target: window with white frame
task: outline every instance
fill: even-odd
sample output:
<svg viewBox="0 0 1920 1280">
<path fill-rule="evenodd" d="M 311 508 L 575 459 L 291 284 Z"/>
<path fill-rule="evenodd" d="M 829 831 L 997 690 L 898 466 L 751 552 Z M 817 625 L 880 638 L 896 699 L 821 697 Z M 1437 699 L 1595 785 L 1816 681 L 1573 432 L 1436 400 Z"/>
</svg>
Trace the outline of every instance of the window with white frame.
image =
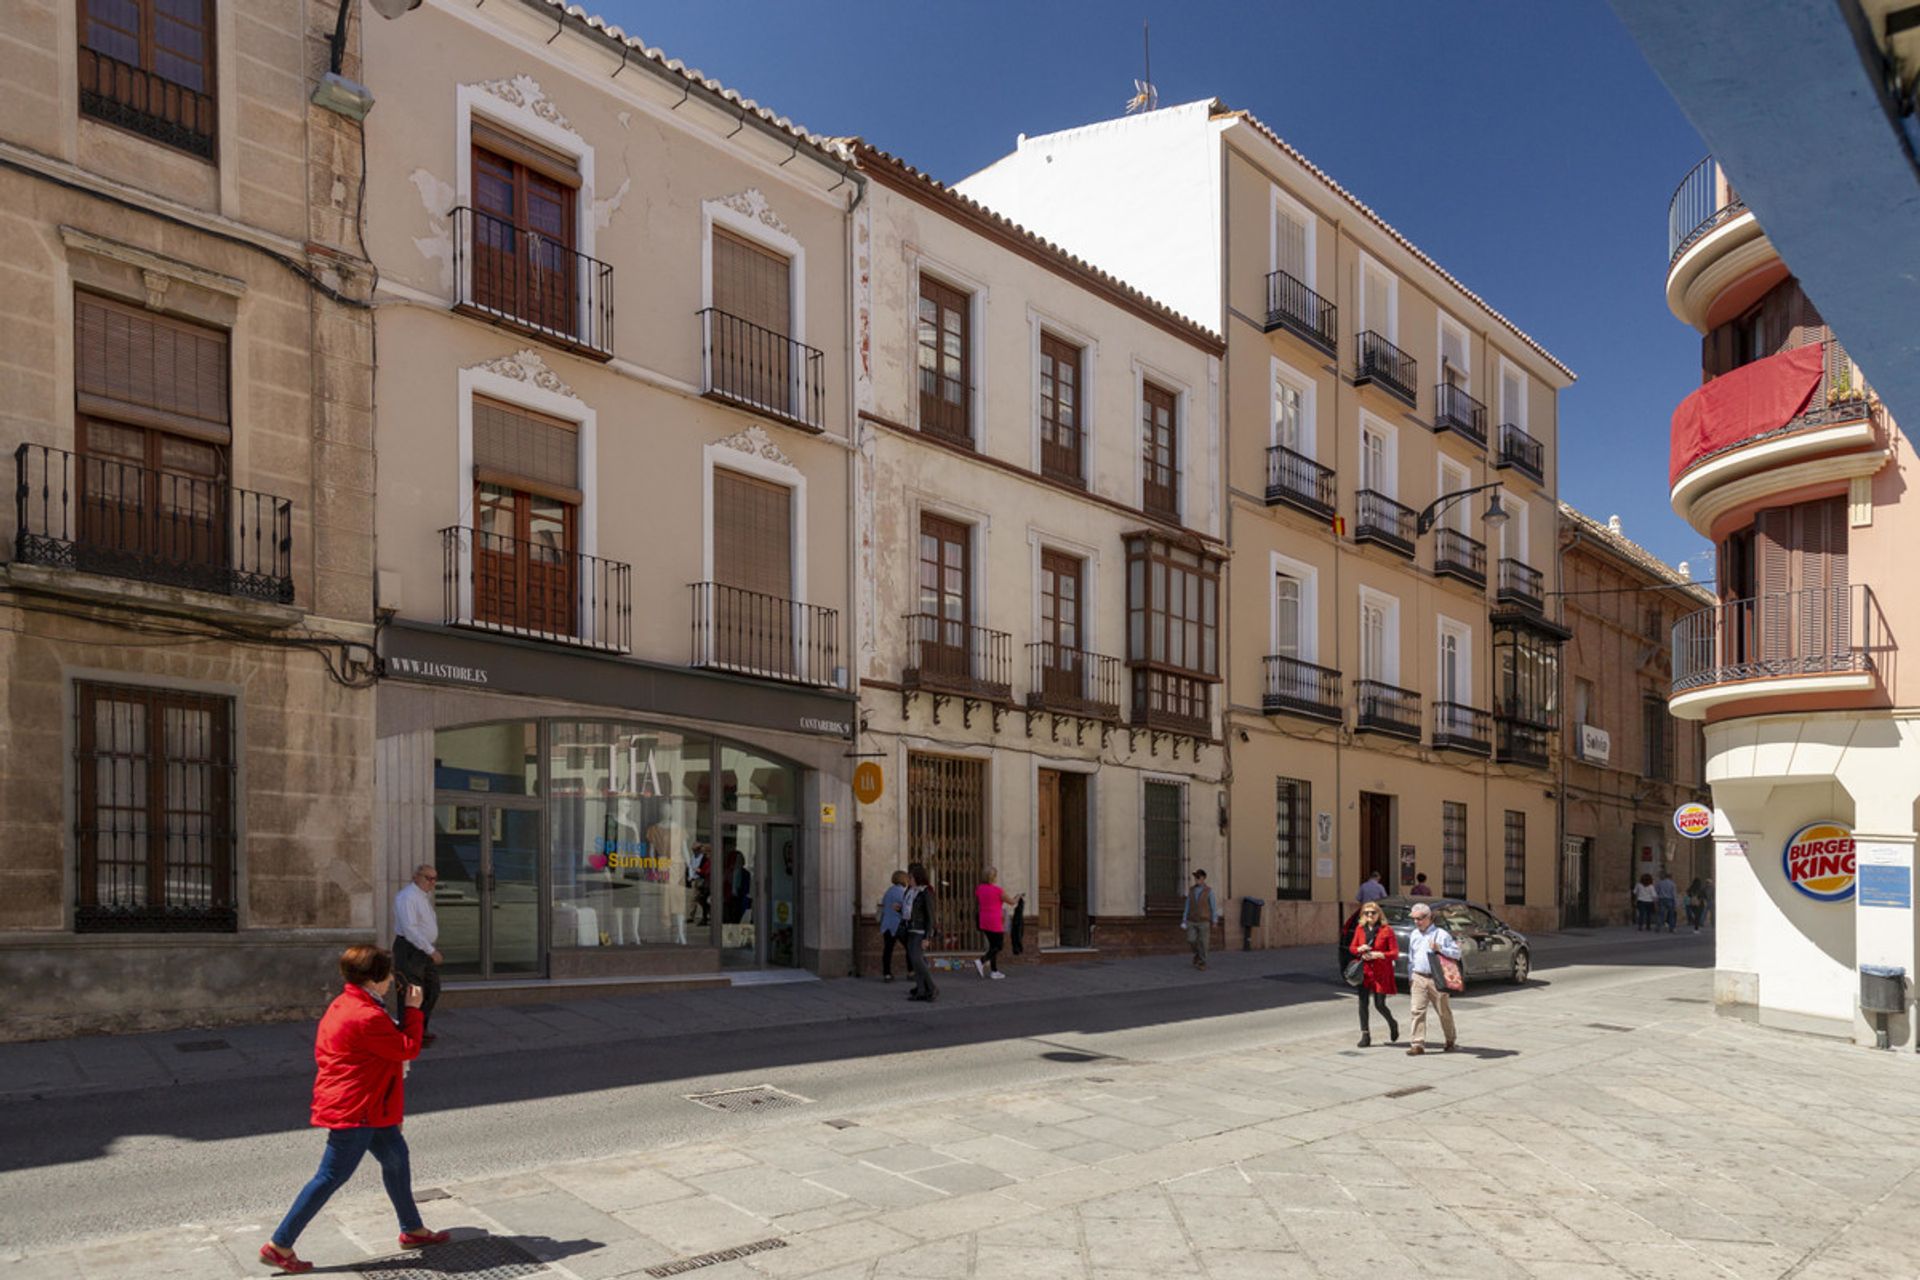
<svg viewBox="0 0 1920 1280">
<path fill-rule="evenodd" d="M 1526 500 L 1511 490 L 1503 488 L 1500 492 L 1502 506 L 1509 517 L 1499 526 L 1500 556 L 1529 564 L 1530 507 Z"/>
<path fill-rule="evenodd" d="M 1311 290 L 1314 283 L 1313 245 L 1313 221 L 1307 211 L 1275 187 L 1272 194 L 1271 255 L 1272 269 L 1284 272 Z"/>
<path fill-rule="evenodd" d="M 1470 475 L 1466 468 L 1453 460 L 1444 457 L 1439 460 L 1437 498 L 1464 490 L 1470 486 Z M 1473 536 L 1471 526 L 1473 507 L 1472 500 L 1462 499 L 1454 502 L 1447 507 L 1440 518 L 1441 525 L 1463 535 Z"/>
<path fill-rule="evenodd" d="M 1397 686 L 1399 681 L 1399 611 L 1397 599 L 1362 587 L 1360 597 L 1360 678 Z"/>
<path fill-rule="evenodd" d="M 1397 497 L 1397 470 L 1395 440 L 1392 430 L 1375 420 L 1366 417 L 1363 421 L 1361 437 L 1361 488 L 1390 497 Z"/>
<path fill-rule="evenodd" d="M 1501 365 L 1499 420 L 1501 424 L 1511 424 L 1523 430 L 1527 429 L 1527 382 L 1525 374 L 1503 359 Z"/>
<path fill-rule="evenodd" d="M 1310 425 L 1306 419 L 1308 390 L 1305 384 L 1276 361 L 1273 371 L 1271 442 L 1298 454 L 1310 454 L 1311 442 L 1308 436 Z"/>
<path fill-rule="evenodd" d="M 1438 623 L 1438 645 L 1436 679 L 1436 701 L 1466 705 L 1472 703 L 1472 633 L 1469 626 L 1453 619 L 1442 617 Z"/>
<path fill-rule="evenodd" d="M 1302 582 L 1283 570 L 1275 574 L 1274 601 L 1275 614 L 1274 629 L 1274 653 L 1282 657 L 1298 660 L 1302 658 Z"/>
<path fill-rule="evenodd" d="M 1471 386 L 1470 349 L 1467 330 L 1443 314 L 1439 318 L 1439 344 L 1441 379 L 1443 383 L 1466 390 Z"/>
<path fill-rule="evenodd" d="M 1359 268 L 1360 330 L 1376 332 L 1397 345 L 1397 279 L 1382 266 L 1363 256 Z"/>
</svg>

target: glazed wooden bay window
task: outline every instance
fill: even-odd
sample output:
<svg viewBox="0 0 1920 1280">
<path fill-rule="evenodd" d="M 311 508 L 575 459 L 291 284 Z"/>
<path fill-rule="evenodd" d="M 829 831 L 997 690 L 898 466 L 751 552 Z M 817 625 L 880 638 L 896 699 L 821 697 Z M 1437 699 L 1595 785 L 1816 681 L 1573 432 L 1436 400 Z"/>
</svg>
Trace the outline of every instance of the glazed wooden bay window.
<svg viewBox="0 0 1920 1280">
<path fill-rule="evenodd" d="M 1143 530 L 1126 536 L 1128 567 L 1128 662 L 1132 670 L 1132 723 L 1139 727 L 1211 737 L 1210 689 L 1218 680 L 1218 639 L 1220 559 L 1213 554 Z"/>
<path fill-rule="evenodd" d="M 917 336 L 919 378 L 920 430 L 960 444 L 971 444 L 970 401 L 970 298 L 960 291 L 923 275 L 920 279 Z"/>
<path fill-rule="evenodd" d="M 1180 519 L 1178 453 L 1178 398 L 1176 393 L 1146 381 L 1142 387 L 1142 507 L 1149 514 L 1176 522 Z"/>
<path fill-rule="evenodd" d="M 1043 334 L 1040 343 L 1040 395 L 1041 471 L 1048 477 L 1084 486 L 1081 403 L 1082 350 L 1050 334 Z"/>
<path fill-rule="evenodd" d="M 236 930 L 233 713 L 231 698 L 167 690 L 82 682 L 75 684 L 76 748 L 75 828 L 78 865 L 75 931 L 231 931 Z"/>
<path fill-rule="evenodd" d="M 211 161 L 215 156 L 217 113 L 215 93 L 213 0 L 78 0 L 78 63 L 79 107 L 82 114 Z"/>
</svg>

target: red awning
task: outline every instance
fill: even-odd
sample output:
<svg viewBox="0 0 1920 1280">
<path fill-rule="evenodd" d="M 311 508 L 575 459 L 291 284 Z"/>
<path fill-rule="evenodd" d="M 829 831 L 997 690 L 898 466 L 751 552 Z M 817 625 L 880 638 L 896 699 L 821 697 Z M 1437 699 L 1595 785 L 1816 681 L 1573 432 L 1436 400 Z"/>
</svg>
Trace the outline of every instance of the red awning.
<svg viewBox="0 0 1920 1280">
<path fill-rule="evenodd" d="M 1805 411 L 1819 383 L 1824 363 L 1824 344 L 1810 344 L 1750 363 L 1710 381 L 1682 401 L 1672 416 L 1669 486 L 1704 456 L 1733 444 L 1781 428 Z"/>
</svg>

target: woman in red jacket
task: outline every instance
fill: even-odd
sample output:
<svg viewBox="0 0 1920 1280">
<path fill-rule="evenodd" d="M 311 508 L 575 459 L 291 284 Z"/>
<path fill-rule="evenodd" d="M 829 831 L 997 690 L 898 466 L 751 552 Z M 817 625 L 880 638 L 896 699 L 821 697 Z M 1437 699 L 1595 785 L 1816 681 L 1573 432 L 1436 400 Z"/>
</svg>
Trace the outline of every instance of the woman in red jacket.
<svg viewBox="0 0 1920 1280">
<path fill-rule="evenodd" d="M 422 990 L 409 984 L 405 995 L 404 1026 L 396 1026 L 384 1003 L 394 980 L 391 954 L 371 945 L 347 947 L 338 963 L 346 985 L 319 1022 L 315 1051 L 317 1066 L 311 1123 L 330 1131 L 318 1171 L 300 1193 L 268 1244 L 261 1245 L 260 1259 L 288 1274 L 309 1272 L 313 1264 L 298 1258 L 292 1249 L 299 1235 L 334 1193 L 349 1180 L 363 1156 L 370 1150 L 381 1166 L 384 1184 L 399 1219 L 401 1247 L 408 1248 L 447 1242 L 449 1233 L 426 1230 L 412 1196 L 408 1148 L 402 1135 L 404 1064 L 419 1055 L 423 1043 Z"/>
<path fill-rule="evenodd" d="M 1386 997 L 1396 993 L 1395 966 L 1399 953 L 1396 934 L 1385 922 L 1383 913 L 1376 902 L 1368 902 L 1361 907 L 1349 949 L 1363 964 L 1361 981 L 1358 991 L 1361 1035 L 1358 1047 L 1365 1048 L 1371 1045 L 1369 1025 L 1369 996 L 1373 1005 L 1387 1020 L 1391 1042 L 1398 1042 L 1399 1028 L 1387 1006 Z"/>
</svg>

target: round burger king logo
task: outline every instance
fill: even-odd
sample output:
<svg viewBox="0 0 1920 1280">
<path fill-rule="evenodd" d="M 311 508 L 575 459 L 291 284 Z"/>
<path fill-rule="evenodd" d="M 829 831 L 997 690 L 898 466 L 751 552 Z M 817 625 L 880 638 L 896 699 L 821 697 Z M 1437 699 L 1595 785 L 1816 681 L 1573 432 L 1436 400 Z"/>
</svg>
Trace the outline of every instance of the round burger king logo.
<svg viewBox="0 0 1920 1280">
<path fill-rule="evenodd" d="M 1791 837 L 1784 850 L 1783 866 L 1788 882 L 1802 893 L 1815 900 L 1829 902 L 1845 900 L 1854 894 L 1857 871 L 1855 841 L 1849 828 L 1837 822 L 1827 821 L 1806 825 Z"/>
<path fill-rule="evenodd" d="M 1676 831 L 1689 838 L 1700 838 L 1706 836 L 1712 830 L 1713 818 L 1712 810 L 1700 803 L 1692 802 L 1681 806 L 1674 812 L 1673 821 Z"/>
</svg>

